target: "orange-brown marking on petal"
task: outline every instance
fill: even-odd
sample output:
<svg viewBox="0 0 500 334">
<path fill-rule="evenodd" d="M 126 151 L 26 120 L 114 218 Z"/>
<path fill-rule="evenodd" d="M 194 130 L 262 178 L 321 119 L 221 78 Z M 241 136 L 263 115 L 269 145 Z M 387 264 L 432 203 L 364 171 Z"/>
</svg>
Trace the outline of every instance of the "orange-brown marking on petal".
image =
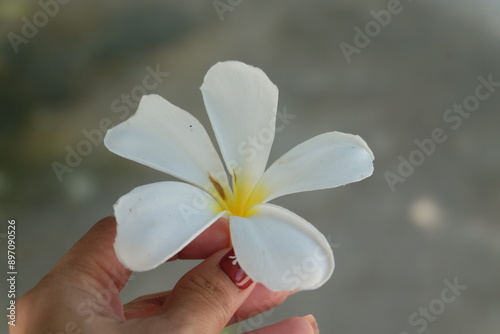
<svg viewBox="0 0 500 334">
<path fill-rule="evenodd" d="M 223 189 L 219 182 L 216 180 L 209 174 L 209 179 L 214 186 L 217 191 L 223 200 L 225 200 L 225 194 Z"/>
</svg>

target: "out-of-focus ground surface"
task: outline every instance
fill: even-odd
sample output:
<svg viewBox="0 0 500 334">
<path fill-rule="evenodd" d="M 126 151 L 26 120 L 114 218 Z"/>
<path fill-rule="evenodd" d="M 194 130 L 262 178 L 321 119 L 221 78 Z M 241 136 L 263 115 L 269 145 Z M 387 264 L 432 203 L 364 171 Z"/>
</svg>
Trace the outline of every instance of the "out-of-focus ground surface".
<svg viewBox="0 0 500 334">
<path fill-rule="evenodd" d="M 454 130 L 443 118 L 445 111 L 474 93 L 480 76 L 500 81 L 500 6 L 498 1 L 402 0 L 402 11 L 348 63 L 338 45 L 342 42 L 353 44 L 355 26 L 362 27 L 373 18 L 369 11 L 385 9 L 388 1 L 241 1 L 219 17 L 212 2 L 170 1 L 73 1 L 61 6 L 56 16 L 15 53 L 6 35 L 10 32 L 20 35 L 24 16 L 30 19 L 40 8 L 36 2 L 0 1 L 0 81 L 1 139 L 0 184 L 2 233 L 6 233 L 7 217 L 17 219 L 17 292 L 19 296 L 32 287 L 77 239 L 99 219 L 112 213 L 112 206 L 116 199 L 138 185 L 170 178 L 109 153 L 101 143 L 59 182 L 51 166 L 54 160 L 64 164 L 68 146 L 73 149 L 85 138 L 81 131 L 98 128 L 100 120 L 108 117 L 116 125 L 121 119 L 112 110 L 113 101 L 142 83 L 148 65 L 171 74 L 153 91 L 193 114 L 211 131 L 199 89 L 206 71 L 217 61 L 235 59 L 260 67 L 280 89 L 280 109 L 296 116 L 276 137 L 270 161 L 302 141 L 323 132 L 335 130 L 362 135 L 376 156 L 374 175 L 367 180 L 336 189 L 292 195 L 276 201 L 315 224 L 333 242 L 337 266 L 332 279 L 319 290 L 298 293 L 267 316 L 254 319 L 253 325 L 276 322 L 286 317 L 314 313 L 323 333 L 456 333 L 500 333 L 500 111 L 500 88 Z M 146 273 L 137 273 L 123 291 L 124 301 L 149 293 L 167 289 L 196 262 L 175 262 Z M 448 138 L 392 192 L 384 175 L 388 170 L 396 174 L 400 155 L 407 159 L 417 147 L 413 140 L 430 138 L 433 129 L 442 128 Z M 450 304 L 440 302 L 445 280 L 455 280 L 468 287 Z M 6 272 L 5 239 L 1 239 L 1 269 Z M 419 309 L 431 306 L 429 320 L 418 314 Z M 2 309 L 5 313 L 6 280 L 2 281 Z"/>
</svg>

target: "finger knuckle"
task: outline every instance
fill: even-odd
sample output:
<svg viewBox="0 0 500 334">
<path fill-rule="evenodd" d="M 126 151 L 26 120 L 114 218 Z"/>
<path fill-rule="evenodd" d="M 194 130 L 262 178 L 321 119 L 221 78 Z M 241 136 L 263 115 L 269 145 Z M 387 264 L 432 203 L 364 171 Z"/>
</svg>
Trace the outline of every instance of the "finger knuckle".
<svg viewBox="0 0 500 334">
<path fill-rule="evenodd" d="M 230 317 L 229 313 L 231 297 L 224 284 L 224 283 L 217 279 L 212 277 L 208 278 L 203 275 L 194 275 L 189 278 L 188 286 L 190 290 L 194 290 L 199 299 L 197 302 L 205 303 L 211 309 L 213 317 L 214 315 L 219 323 L 224 323 Z"/>
</svg>

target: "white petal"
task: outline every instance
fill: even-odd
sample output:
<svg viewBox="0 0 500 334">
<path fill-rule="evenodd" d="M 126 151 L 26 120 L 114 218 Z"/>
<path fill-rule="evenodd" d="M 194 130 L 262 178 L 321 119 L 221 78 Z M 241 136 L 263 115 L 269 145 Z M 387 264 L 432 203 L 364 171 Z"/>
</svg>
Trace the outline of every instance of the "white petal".
<svg viewBox="0 0 500 334">
<path fill-rule="evenodd" d="M 217 213 L 218 203 L 207 193 L 189 184 L 178 182 L 161 182 L 142 186 L 135 189 L 120 198 L 114 207 L 115 214 L 118 225 L 116 239 L 114 245 L 115 251 L 120 261 L 128 268 L 135 271 L 144 271 L 152 269 L 163 263 L 182 249 L 197 236 L 225 213 L 223 212 Z"/>
<path fill-rule="evenodd" d="M 263 284 L 269 289 L 275 291 L 300 289 L 305 290 L 317 288 L 328 280 L 334 270 L 334 260 L 332 251 L 325 237 L 314 226 L 295 214 L 281 207 L 270 204 L 259 204 L 254 207 L 257 213 L 252 216 L 244 218 L 237 216 L 230 216 L 230 227 L 232 241 L 236 256 L 242 269 L 255 281 Z"/>
<path fill-rule="evenodd" d="M 298 145 L 285 154 L 271 165 L 262 177 L 256 188 L 255 194 L 266 201 L 288 194 L 305 191 L 337 187 L 349 183 L 359 181 L 373 174 L 373 164 L 374 156 L 367 144 L 358 136 L 337 132 L 331 132 L 314 137 L 309 140 Z"/>
<path fill-rule="evenodd" d="M 249 189 L 253 187 L 264 171 L 267 163 L 271 146 L 274 139 L 276 115 L 278 98 L 278 90 L 261 69 L 238 62 L 230 61 L 215 64 L 206 75 L 201 89 L 206 107 L 226 165 L 231 175 L 237 174 L 238 180 L 247 184 Z"/>
<path fill-rule="evenodd" d="M 227 184 L 227 176 L 221 161 L 207 133 L 199 121 L 187 112 L 173 105 L 158 95 L 146 95 L 141 100 L 137 112 L 126 121 L 109 130 L 106 135 L 104 142 L 107 148 L 114 153 L 171 175 L 206 189 L 211 185 L 209 174 L 221 184 Z"/>
</svg>

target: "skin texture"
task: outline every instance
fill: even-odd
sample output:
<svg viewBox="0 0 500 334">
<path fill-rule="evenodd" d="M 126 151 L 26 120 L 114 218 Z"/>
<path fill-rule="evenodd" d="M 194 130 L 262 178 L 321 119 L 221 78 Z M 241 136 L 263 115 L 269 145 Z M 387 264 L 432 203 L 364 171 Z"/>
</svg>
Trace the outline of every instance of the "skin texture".
<svg viewBox="0 0 500 334">
<path fill-rule="evenodd" d="M 131 273 L 117 260 L 113 247 L 116 230 L 116 222 L 113 216 L 101 220 L 70 249 L 48 274 L 32 289 L 17 301 L 17 326 L 9 328 L 12 334 L 31 333 L 73 334 L 82 333 L 160 333 L 191 334 L 196 333 L 219 334 L 224 327 L 264 312 L 284 301 L 291 292 L 271 292 L 261 285 L 254 283 L 246 290 L 240 290 L 218 266 L 219 261 L 229 249 L 228 224 L 222 218 L 170 260 L 191 259 L 206 259 L 182 277 L 172 290 L 140 297 L 123 306 L 119 293 L 126 283 Z M 268 327 L 254 330 L 248 333 L 259 334 L 283 333 L 296 334 L 310 334 L 319 333 L 314 320 L 311 316 L 290 318 Z"/>
</svg>

